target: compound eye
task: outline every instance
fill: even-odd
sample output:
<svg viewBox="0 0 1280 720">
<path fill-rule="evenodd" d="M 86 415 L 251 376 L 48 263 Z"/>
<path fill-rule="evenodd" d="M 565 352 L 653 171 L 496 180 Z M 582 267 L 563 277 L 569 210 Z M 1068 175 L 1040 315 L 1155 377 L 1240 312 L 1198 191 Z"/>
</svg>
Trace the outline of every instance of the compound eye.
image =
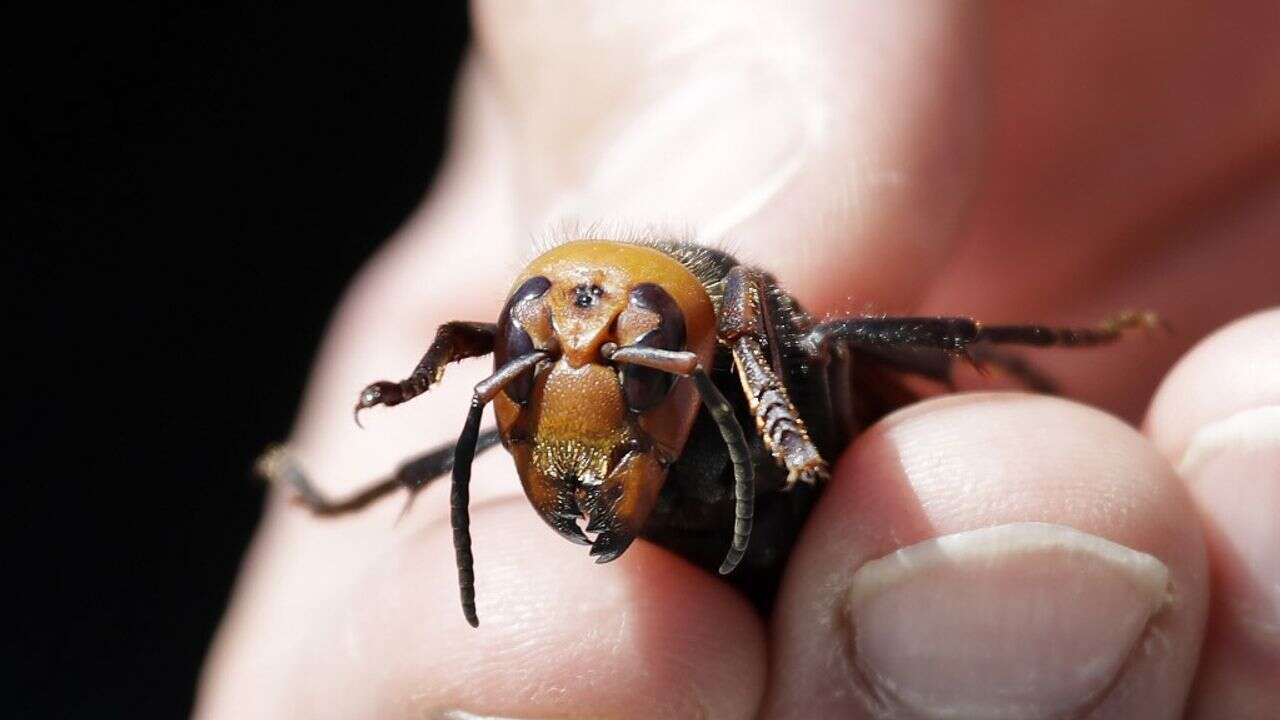
<svg viewBox="0 0 1280 720">
<path fill-rule="evenodd" d="M 630 344 L 664 350 L 677 351 L 684 349 L 686 338 L 685 322 L 682 311 L 671 296 L 657 284 L 647 283 L 635 287 L 630 293 L 629 306 L 620 319 L 620 324 L 650 326 Z M 626 401 L 632 411 L 640 413 L 652 408 L 664 400 L 676 379 L 673 375 L 659 370 L 628 364 L 621 367 L 620 376 Z"/>
<path fill-rule="evenodd" d="M 531 319 L 534 311 L 531 305 L 549 290 L 551 283 L 546 277 L 537 276 L 527 280 L 512 293 L 501 312 L 497 325 L 494 349 L 494 366 L 496 370 L 511 360 L 527 355 L 535 350 L 534 342 L 523 324 Z M 503 391 L 514 402 L 521 405 L 526 403 L 532 391 L 534 379 L 532 370 L 523 374 L 506 385 Z"/>
</svg>

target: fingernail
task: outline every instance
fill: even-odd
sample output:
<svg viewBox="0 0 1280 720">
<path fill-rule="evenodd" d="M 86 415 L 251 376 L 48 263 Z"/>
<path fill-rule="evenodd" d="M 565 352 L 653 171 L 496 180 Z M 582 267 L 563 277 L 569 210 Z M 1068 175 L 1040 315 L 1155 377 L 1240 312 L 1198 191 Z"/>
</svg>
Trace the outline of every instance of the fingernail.
<svg viewBox="0 0 1280 720">
<path fill-rule="evenodd" d="M 1067 716 L 1097 701 L 1115 681 L 1151 618 L 1169 602 L 1169 570 L 1153 556 L 1068 527 L 1044 523 L 1016 523 L 957 533 L 919 543 L 863 565 L 853 576 L 847 602 L 854 660 L 871 699 L 889 712 L 929 718 L 1055 718 Z"/>
<path fill-rule="evenodd" d="M 1272 652 L 1280 651 L 1280 406 L 1266 406 L 1246 410 L 1202 427 L 1192 438 L 1178 468 L 1206 517 L 1224 601 L 1232 614 L 1228 621 L 1238 623 L 1238 638 Z"/>
</svg>

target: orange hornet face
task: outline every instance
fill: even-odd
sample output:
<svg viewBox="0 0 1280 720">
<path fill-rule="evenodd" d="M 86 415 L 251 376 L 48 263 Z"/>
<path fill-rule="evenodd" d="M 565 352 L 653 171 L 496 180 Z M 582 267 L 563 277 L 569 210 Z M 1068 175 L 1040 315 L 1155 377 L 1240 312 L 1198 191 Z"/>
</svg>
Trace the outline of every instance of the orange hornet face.
<svg viewBox="0 0 1280 720">
<path fill-rule="evenodd" d="M 494 352 L 495 368 L 538 349 L 551 357 L 509 384 L 493 401 L 504 445 L 513 456 L 526 494 L 543 519 L 569 541 L 592 545 L 591 554 L 603 563 L 618 557 L 637 536 L 657 500 L 670 464 L 679 456 L 699 408 L 698 395 L 690 380 L 638 365 L 615 366 L 600 354 L 605 343 L 694 352 L 705 367 L 710 365 L 716 342 L 714 305 L 701 283 L 678 261 L 648 246 L 584 239 L 561 245 L 536 258 L 519 276 L 499 319 Z"/>
</svg>

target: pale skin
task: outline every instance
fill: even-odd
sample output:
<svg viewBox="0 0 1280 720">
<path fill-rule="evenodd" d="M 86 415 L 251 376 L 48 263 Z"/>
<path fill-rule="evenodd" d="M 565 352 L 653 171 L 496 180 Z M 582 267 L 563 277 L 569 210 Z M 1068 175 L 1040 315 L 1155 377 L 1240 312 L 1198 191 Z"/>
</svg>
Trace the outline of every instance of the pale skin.
<svg viewBox="0 0 1280 720">
<path fill-rule="evenodd" d="M 349 415 L 358 390 L 373 380 L 405 376 L 445 320 L 494 321 L 512 280 L 531 256 L 527 236 L 565 218 L 687 227 L 773 273 L 815 313 L 963 314 L 994 322 L 1081 324 L 1133 306 L 1158 310 L 1174 330 L 1099 350 L 1036 352 L 1037 365 L 1062 383 L 1067 400 L 1009 393 L 938 398 L 900 411 L 866 433 L 841 457 L 790 563 L 775 613 L 763 618 L 721 580 L 642 540 L 604 567 L 547 529 L 523 498 L 509 458 L 499 450 L 477 460 L 471 498 L 481 628 L 468 627 L 458 606 L 445 484 L 429 487 L 399 523 L 396 497 L 342 519 L 315 519 L 274 491 L 199 686 L 198 718 L 511 716 L 515 717 L 922 717 L 999 693 L 1006 668 L 1049 668 L 1018 679 L 1018 697 L 973 711 L 980 716 L 1263 718 L 1280 700 L 1280 426 L 1280 301 L 1279 65 L 1278 18 L 1268 1 L 1203 7 L 1152 2 L 1113 4 L 724 4 L 475 3 L 476 41 L 460 85 L 451 154 L 428 202 L 360 273 L 336 313 L 289 441 L 320 486 L 337 494 L 387 473 L 401 458 L 456 437 L 485 361 L 453 366 L 441 385 L 402 407 L 369 411 L 361 432 Z M 1054 576 L 1071 603 L 1046 605 L 1036 621 L 995 627 L 1003 643 L 948 643 L 983 622 L 959 609 L 975 575 L 942 570 L 925 581 L 920 621 L 850 611 L 867 562 L 983 528 L 1023 528 L 1046 522 L 1066 547 L 1104 544 L 1135 567 L 1163 568 L 1161 597 L 1130 627 L 1133 637 L 1105 678 L 1079 678 L 1054 662 L 1074 638 L 1071 668 L 1106 664 L 1106 639 L 1121 633 L 1124 598 L 1111 605 L 1106 561 L 1094 553 Z M 989 566 L 989 587 L 1062 558 L 1051 553 Z M 1142 583 L 1120 581 L 1117 598 Z"/>
</svg>

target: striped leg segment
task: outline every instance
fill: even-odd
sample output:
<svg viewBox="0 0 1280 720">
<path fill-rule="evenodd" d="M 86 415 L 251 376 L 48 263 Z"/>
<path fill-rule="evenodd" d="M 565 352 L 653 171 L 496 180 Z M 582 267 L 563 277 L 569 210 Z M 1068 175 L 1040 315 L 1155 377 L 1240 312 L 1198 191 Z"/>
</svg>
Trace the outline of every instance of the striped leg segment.
<svg viewBox="0 0 1280 720">
<path fill-rule="evenodd" d="M 760 435 L 775 460 L 788 471 L 788 487 L 800 481 L 813 486 L 829 477 L 829 469 L 810 437 L 805 424 L 777 373 L 781 361 L 779 341 L 772 325 L 765 279 L 755 271 L 739 266 L 729 271 L 718 330 L 721 340 L 730 346 L 737 372 Z"/>
<path fill-rule="evenodd" d="M 790 399 L 784 386 L 768 363 L 758 342 L 749 335 L 737 339 L 732 347 L 735 365 L 760 435 L 775 460 L 788 470 L 788 487 L 800 481 L 813 486 L 829 477 L 829 469 L 811 440 L 803 420 Z"/>
</svg>

